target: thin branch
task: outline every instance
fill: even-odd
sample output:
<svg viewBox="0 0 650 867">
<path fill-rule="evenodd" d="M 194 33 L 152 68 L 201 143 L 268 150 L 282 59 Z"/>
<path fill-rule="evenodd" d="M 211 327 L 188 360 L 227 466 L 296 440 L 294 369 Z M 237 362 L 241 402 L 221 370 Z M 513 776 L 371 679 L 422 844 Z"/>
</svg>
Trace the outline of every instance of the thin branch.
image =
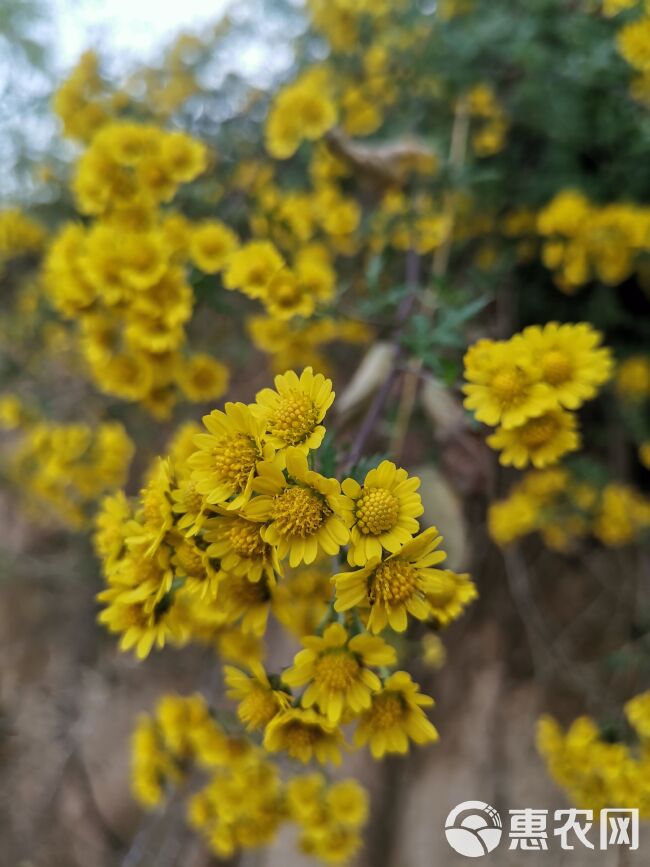
<svg viewBox="0 0 650 867">
<path fill-rule="evenodd" d="M 420 376 L 424 365 L 422 358 L 415 358 L 404 378 L 403 386 L 390 448 L 391 454 L 397 459 L 401 456 L 413 413 L 415 409 Z M 457 211 L 457 198 L 455 191 L 447 189 L 444 200 L 443 212 L 447 219 L 447 230 L 444 240 L 434 253 L 432 272 L 435 279 L 440 280 L 446 273 L 448 269 Z M 469 127 L 469 114 L 467 101 L 462 99 L 457 102 L 451 137 L 449 157 L 449 165 L 452 170 L 459 171 L 465 162 Z M 432 289 L 422 295 L 420 307 L 429 321 L 433 319 L 436 308 L 436 298 Z"/>
<path fill-rule="evenodd" d="M 398 306 L 396 318 L 396 328 L 393 339 L 396 350 L 391 369 L 383 383 L 377 392 L 359 428 L 343 466 L 342 470 L 346 472 L 357 463 L 363 452 L 366 442 L 375 428 L 385 404 L 391 392 L 405 358 L 405 352 L 400 340 L 404 325 L 408 320 L 414 306 L 419 279 L 420 257 L 412 250 L 408 250 L 406 258 L 406 283 L 413 291 L 407 292 Z"/>
</svg>

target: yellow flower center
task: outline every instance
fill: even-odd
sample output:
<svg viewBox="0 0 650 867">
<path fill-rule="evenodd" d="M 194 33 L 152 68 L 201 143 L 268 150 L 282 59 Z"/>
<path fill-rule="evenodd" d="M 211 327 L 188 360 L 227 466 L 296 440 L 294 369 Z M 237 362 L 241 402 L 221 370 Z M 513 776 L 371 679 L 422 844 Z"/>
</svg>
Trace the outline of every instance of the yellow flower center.
<svg viewBox="0 0 650 867">
<path fill-rule="evenodd" d="M 203 498 L 201 494 L 197 492 L 194 482 L 189 482 L 184 491 L 183 502 L 186 512 L 191 513 L 199 513 L 201 510 L 203 502 Z"/>
<path fill-rule="evenodd" d="M 255 728 L 263 728 L 275 715 L 278 708 L 277 703 L 271 691 L 258 687 L 253 687 L 249 693 L 241 702 L 239 706 L 239 712 L 243 721 L 250 724 Z"/>
<path fill-rule="evenodd" d="M 300 444 L 313 432 L 318 420 L 318 412 L 311 398 L 303 392 L 297 389 L 291 389 L 290 391 L 282 395 L 275 408 L 269 422 L 270 432 L 292 446 Z"/>
<path fill-rule="evenodd" d="M 134 603 L 123 608 L 123 622 L 126 627 L 134 627 L 142 630 L 150 628 L 152 617 L 146 612 L 143 603 Z"/>
<path fill-rule="evenodd" d="M 144 490 L 142 498 L 143 515 L 145 523 L 149 525 L 162 526 L 167 518 L 170 507 L 164 492 L 150 485 Z"/>
<path fill-rule="evenodd" d="M 190 577 L 205 577 L 205 570 L 200 551 L 191 545 L 183 543 L 176 548 L 176 561 L 179 567 Z"/>
<path fill-rule="evenodd" d="M 261 264 L 251 266 L 247 275 L 246 283 L 252 286 L 259 287 L 264 287 L 269 279 L 269 271 L 267 266 Z"/>
<path fill-rule="evenodd" d="M 281 494 L 274 496 L 272 515 L 277 530 L 283 537 L 294 536 L 307 538 L 317 533 L 325 520 L 331 513 L 329 507 L 311 490 L 297 486 L 287 487 Z"/>
<path fill-rule="evenodd" d="M 397 522 L 399 511 L 399 503 L 396 497 L 388 490 L 378 488 L 374 489 L 364 490 L 362 495 L 357 502 L 356 511 L 357 524 L 360 531 L 367 535 L 378 535 L 393 528 Z"/>
<path fill-rule="evenodd" d="M 208 389 L 213 387 L 216 382 L 218 382 L 218 375 L 215 370 L 206 366 L 198 367 L 191 372 L 190 380 L 195 387 L 201 389 Z"/>
<path fill-rule="evenodd" d="M 211 234 L 204 236 L 200 239 L 199 245 L 203 254 L 209 257 L 218 257 L 223 255 L 227 250 L 226 244 L 224 242 L 224 238 L 220 235 Z"/>
<path fill-rule="evenodd" d="M 371 727 L 376 730 L 388 730 L 400 724 L 403 717 L 403 705 L 398 695 L 389 693 L 382 693 L 373 700 L 370 723 Z"/>
<path fill-rule="evenodd" d="M 298 302 L 301 296 L 301 290 L 296 280 L 292 276 L 280 274 L 275 277 L 268 285 L 267 290 L 271 298 L 280 306 L 289 307 Z"/>
<path fill-rule="evenodd" d="M 260 525 L 241 518 L 236 518 L 231 525 L 228 536 L 230 544 L 235 553 L 241 557 L 250 559 L 259 558 L 264 555 L 265 546 L 260 534 Z"/>
<path fill-rule="evenodd" d="M 332 690 L 345 690 L 355 682 L 359 671 L 359 663 L 351 653 L 345 650 L 336 650 L 323 654 L 315 664 L 314 673 L 314 679 L 319 685 Z"/>
<path fill-rule="evenodd" d="M 497 398 L 504 403 L 509 403 L 519 398 L 524 394 L 527 384 L 527 380 L 524 374 L 516 368 L 500 370 L 492 380 L 491 386 Z"/>
<path fill-rule="evenodd" d="M 557 350 L 546 352 L 542 359 L 542 367 L 544 379 L 549 383 L 556 386 L 565 382 L 572 376 L 572 368 L 571 359 L 564 352 Z"/>
<path fill-rule="evenodd" d="M 311 747 L 324 732 L 319 727 L 305 724 L 301 722 L 295 721 L 286 726 L 285 733 L 288 753 L 298 758 L 302 749 L 306 747 Z"/>
<path fill-rule="evenodd" d="M 236 491 L 243 491 L 260 455 L 254 441 L 247 435 L 239 433 L 220 441 L 218 447 L 213 450 L 214 464 L 216 473 Z"/>
<path fill-rule="evenodd" d="M 160 568 L 154 559 L 147 557 L 131 558 L 129 564 L 132 574 L 137 574 L 139 584 L 142 585 L 150 581 L 160 582 L 162 577 Z"/>
<path fill-rule="evenodd" d="M 230 594 L 237 605 L 247 608 L 262 604 L 268 600 L 268 591 L 264 581 L 257 582 L 253 583 L 245 577 L 240 579 L 229 587 Z"/>
<path fill-rule="evenodd" d="M 395 605 L 403 602 L 412 596 L 417 587 L 418 570 L 409 563 L 399 559 L 392 559 L 380 564 L 376 569 L 373 576 L 370 595 L 370 602 L 380 601 L 391 605 Z"/>
<path fill-rule="evenodd" d="M 522 443 L 529 448 L 538 448 L 546 444 L 556 435 L 558 428 L 558 424 L 554 416 L 547 414 L 530 420 L 524 424 L 521 430 L 520 435 Z"/>
</svg>

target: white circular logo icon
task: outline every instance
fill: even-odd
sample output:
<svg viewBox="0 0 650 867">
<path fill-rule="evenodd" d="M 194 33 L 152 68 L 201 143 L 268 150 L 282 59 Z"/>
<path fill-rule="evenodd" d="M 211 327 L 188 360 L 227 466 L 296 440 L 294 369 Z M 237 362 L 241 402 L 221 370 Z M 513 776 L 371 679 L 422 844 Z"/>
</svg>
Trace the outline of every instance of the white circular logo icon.
<svg viewBox="0 0 650 867">
<path fill-rule="evenodd" d="M 458 853 L 467 857 L 474 858 L 480 857 L 494 850 L 499 844 L 502 834 L 502 823 L 498 810 L 486 803 L 478 801 L 467 801 L 458 805 L 449 813 L 445 825 L 445 833 L 450 846 Z"/>
</svg>

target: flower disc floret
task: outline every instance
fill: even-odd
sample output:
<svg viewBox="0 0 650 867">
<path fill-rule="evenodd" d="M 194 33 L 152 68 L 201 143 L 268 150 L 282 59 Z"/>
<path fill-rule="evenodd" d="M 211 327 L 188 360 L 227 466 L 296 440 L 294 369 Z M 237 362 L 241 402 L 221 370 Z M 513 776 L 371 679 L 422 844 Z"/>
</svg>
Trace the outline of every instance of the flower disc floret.
<svg viewBox="0 0 650 867">
<path fill-rule="evenodd" d="M 315 491 L 297 486 L 292 486 L 286 488 L 273 498 L 272 517 L 276 531 L 283 537 L 297 536 L 303 539 L 308 538 L 317 533 L 328 516 L 333 514 L 324 500 Z"/>
<path fill-rule="evenodd" d="M 397 499 L 390 491 L 379 489 L 371 489 L 359 498 L 355 512 L 358 527 L 364 535 L 377 535 L 392 528 L 397 520 L 399 512 L 399 504 Z"/>
<path fill-rule="evenodd" d="M 418 571 L 412 564 L 397 557 L 379 564 L 375 570 L 371 582 L 371 587 L 369 593 L 369 597 L 372 602 L 378 601 L 388 605 L 393 605 L 405 602 L 412 596 L 417 587 L 418 579 Z"/>
</svg>

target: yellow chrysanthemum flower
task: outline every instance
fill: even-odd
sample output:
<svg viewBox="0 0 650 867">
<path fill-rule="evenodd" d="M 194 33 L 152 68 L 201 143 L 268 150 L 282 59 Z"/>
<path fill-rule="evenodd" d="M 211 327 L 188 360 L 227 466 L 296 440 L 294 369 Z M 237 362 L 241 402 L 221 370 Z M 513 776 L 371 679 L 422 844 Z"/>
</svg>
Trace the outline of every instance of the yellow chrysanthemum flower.
<svg viewBox="0 0 650 867">
<path fill-rule="evenodd" d="M 237 249 L 238 239 L 234 232 L 224 224 L 216 220 L 206 220 L 195 227 L 191 233 L 189 250 L 192 261 L 203 273 L 214 274 L 221 270 L 226 264 L 230 255 Z"/>
<path fill-rule="evenodd" d="M 293 447 L 286 450 L 286 469 L 289 479 L 284 477 L 281 460 L 261 461 L 257 466 L 258 476 L 252 485 L 259 496 L 253 498 L 244 511 L 245 516 L 255 521 L 263 522 L 262 539 L 277 548 L 280 560 L 288 556 L 290 565 L 294 567 L 303 562 L 308 564 L 314 562 L 320 549 L 333 556 L 348 542 L 351 519 L 351 501 L 340 493 L 340 483 L 336 480 L 325 477 L 309 469 L 306 455 L 298 448 Z"/>
<path fill-rule="evenodd" d="M 196 535 L 202 528 L 209 515 L 208 505 L 204 497 L 197 491 L 195 483 L 190 479 L 186 479 L 175 489 L 171 491 L 172 503 L 172 510 L 175 516 L 177 530 L 182 532 L 189 537 Z M 197 434 L 192 430 L 192 437 Z"/>
<path fill-rule="evenodd" d="M 495 343 L 484 340 L 477 346 L 470 349 L 465 358 L 465 376 L 469 383 L 462 388 L 465 394 L 464 406 L 473 412 L 478 420 L 492 426 L 500 424 L 507 429 L 520 425 L 528 419 L 542 414 L 556 405 L 557 401 L 552 389 L 546 383 L 539 381 L 539 374 L 525 348 L 520 345 L 516 347 L 510 342 Z"/>
<path fill-rule="evenodd" d="M 248 731 L 263 729 L 278 713 L 287 709 L 291 703 L 291 695 L 279 689 L 274 689 L 262 665 L 254 661 L 250 666 L 252 677 L 232 666 L 224 666 L 224 675 L 227 688 L 226 693 L 228 697 L 239 702 L 237 710 L 237 715 Z"/>
<path fill-rule="evenodd" d="M 416 477 L 409 478 L 407 471 L 396 467 L 394 463 L 385 460 L 367 473 L 362 485 L 350 478 L 343 480 L 342 490 L 354 503 L 354 523 L 351 528 L 351 537 L 347 560 L 350 565 L 363 566 L 371 559 L 381 557 L 382 549 L 394 553 L 420 529 L 417 519 L 424 511 L 418 491 L 420 480 Z"/>
<path fill-rule="evenodd" d="M 517 427 L 507 429 L 500 427 L 486 440 L 490 447 L 501 452 L 499 462 L 506 467 L 512 465 L 520 470 L 531 463 L 538 469 L 557 463 L 562 456 L 579 448 L 580 440 L 575 414 L 563 410 L 555 409 L 530 419 Z"/>
<path fill-rule="evenodd" d="M 238 290 L 252 298 L 261 298 L 269 282 L 285 265 L 283 258 L 272 243 L 267 241 L 252 241 L 235 251 L 229 256 L 223 278 L 224 288 L 231 290 Z"/>
<path fill-rule="evenodd" d="M 503 500 L 494 502 L 489 505 L 488 516 L 488 528 L 490 536 L 495 543 L 500 546 L 506 546 L 517 539 L 534 531 L 537 525 L 538 511 L 537 504 L 532 501 L 530 497 L 522 493 L 516 493 Z"/>
<path fill-rule="evenodd" d="M 420 745 L 438 740 L 438 733 L 421 708 L 434 705 L 432 698 L 419 692 L 419 687 L 405 671 L 399 671 L 392 674 L 386 681 L 381 692 L 373 695 L 371 707 L 361 715 L 354 737 L 355 745 L 362 746 L 368 744 L 373 758 L 378 759 L 389 753 L 407 753 L 410 740 Z"/>
<path fill-rule="evenodd" d="M 182 773 L 177 764 L 164 748 L 156 721 L 144 713 L 138 719 L 137 725 L 133 732 L 131 744 L 132 757 L 131 785 L 133 794 L 137 801 L 145 807 L 150 808 L 157 806 L 164 799 L 164 785 L 166 781 L 177 783 L 182 782 Z"/>
<path fill-rule="evenodd" d="M 260 523 L 235 514 L 226 514 L 209 519 L 205 527 L 205 539 L 209 544 L 207 551 L 210 556 L 218 558 L 224 571 L 237 576 L 246 576 L 249 582 L 258 582 L 264 575 L 270 582 L 274 582 L 276 574 L 281 574 L 281 569 L 276 550 L 262 539 Z"/>
<path fill-rule="evenodd" d="M 427 598 L 432 610 L 432 616 L 443 626 L 459 618 L 466 606 L 479 596 L 475 586 L 468 573 L 456 573 L 450 570 L 439 570 L 432 580 L 435 585 L 435 590 L 427 592 Z"/>
<path fill-rule="evenodd" d="M 650 357 L 643 355 L 634 355 L 620 362 L 616 372 L 616 389 L 624 400 L 632 402 L 640 402 L 650 397 Z"/>
<path fill-rule="evenodd" d="M 227 389 L 229 376 L 228 368 L 222 363 L 208 354 L 198 353 L 178 364 L 175 371 L 175 379 L 184 396 L 189 400 L 195 402 L 201 402 L 221 397 Z"/>
<path fill-rule="evenodd" d="M 513 348 L 525 343 L 524 351 L 529 351 L 534 366 L 539 370 L 540 378 L 552 388 L 559 403 L 566 408 L 574 410 L 580 407 L 585 401 L 594 397 L 599 387 L 611 377 L 613 362 L 610 349 L 599 346 L 603 336 L 586 322 L 574 324 L 550 322 L 543 326 L 536 325 L 528 327 L 511 341 Z"/>
<path fill-rule="evenodd" d="M 176 577 L 185 579 L 184 588 L 187 592 L 195 593 L 202 599 L 216 599 L 220 583 L 226 575 L 221 570 L 218 562 L 213 562 L 208 552 L 199 546 L 196 541 L 196 537 L 191 538 L 174 540 L 171 562 L 174 567 Z"/>
<path fill-rule="evenodd" d="M 132 517 L 131 507 L 126 497 L 121 490 L 113 494 L 107 495 L 101 501 L 94 522 L 95 531 L 93 537 L 95 551 L 101 559 L 105 573 L 109 574 L 123 553 L 126 542 L 126 528 Z"/>
<path fill-rule="evenodd" d="M 314 374 L 312 367 L 307 367 L 299 376 L 291 370 L 274 378 L 275 390 L 265 388 L 256 394 L 256 402 L 262 413 L 266 423 L 265 441 L 270 443 L 278 450 L 294 446 L 307 453 L 321 445 L 325 432 L 322 422 L 335 397 L 332 387 L 332 382 L 321 374 Z"/>
<path fill-rule="evenodd" d="M 290 686 L 302 686 L 309 683 L 300 701 L 304 707 L 311 707 L 315 704 L 331 723 L 338 723 L 346 712 L 357 714 L 369 707 L 372 693 L 381 689 L 381 683 L 376 673 L 370 670 L 370 666 L 382 666 L 393 665 L 396 660 L 395 650 L 380 638 L 362 634 L 351 637 L 340 623 L 333 623 L 326 628 L 322 636 L 309 636 L 302 639 L 304 647 L 295 657 L 293 665 L 282 674 L 282 680 Z"/>
<path fill-rule="evenodd" d="M 628 544 L 634 540 L 639 533 L 650 526 L 650 501 L 639 492 L 627 485 L 614 483 L 607 485 L 603 489 L 593 525 L 594 535 L 604 544 L 611 547 L 616 547 Z"/>
<path fill-rule="evenodd" d="M 240 509 L 251 497 L 253 480 L 257 462 L 272 457 L 273 447 L 269 444 L 262 446 L 261 438 L 264 432 L 264 420 L 257 417 L 248 406 L 242 403 L 225 403 L 224 411 L 214 410 L 203 418 L 203 422 L 209 433 L 196 435 L 195 440 L 197 451 L 189 458 L 189 464 L 192 468 L 192 478 L 199 493 L 204 495 L 209 504 L 224 504 L 229 509 Z"/>
<path fill-rule="evenodd" d="M 165 134 L 160 142 L 160 156 L 162 165 L 175 183 L 180 184 L 189 183 L 205 171 L 207 163 L 207 154 L 205 146 L 181 131 L 176 131 Z"/>
<path fill-rule="evenodd" d="M 316 300 L 308 286 L 302 282 L 294 272 L 288 268 L 284 267 L 272 276 L 259 296 L 269 314 L 274 317 L 281 320 L 291 319 L 298 316 L 308 317 L 314 312 Z"/>
<path fill-rule="evenodd" d="M 327 790 L 325 797 L 326 805 L 330 812 L 333 819 L 348 827 L 358 827 L 364 824 L 367 818 L 369 809 L 367 792 L 355 779 L 347 779 L 332 784 Z"/>
<path fill-rule="evenodd" d="M 286 751 L 288 755 L 304 763 L 314 758 L 321 764 L 329 762 L 339 764 L 341 760 L 340 749 L 344 742 L 343 735 L 340 728 L 312 709 L 298 708 L 290 708 L 274 717 L 266 727 L 263 744 L 265 749 L 270 752 Z"/>
<path fill-rule="evenodd" d="M 265 576 L 256 582 L 251 581 L 245 576 L 226 573 L 220 585 L 219 607 L 226 621 L 230 624 L 239 623 L 239 628 L 242 632 L 260 636 L 264 635 L 266 629 L 272 596 L 270 585 Z"/>
<path fill-rule="evenodd" d="M 314 140 L 322 137 L 336 122 L 336 107 L 327 90 L 326 76 L 318 74 L 319 70 L 313 70 L 300 80 L 289 85 L 279 92 L 275 99 L 267 120 L 265 132 L 267 150 L 275 159 L 285 159 L 293 155 L 303 139 Z"/>
<path fill-rule="evenodd" d="M 164 540 L 165 536 L 172 527 L 174 520 L 174 514 L 172 510 L 172 500 L 173 470 L 169 459 L 158 459 L 145 487 L 140 492 L 141 508 L 136 516 L 137 520 L 131 523 L 128 541 L 147 545 L 147 556 L 152 556 Z"/>
<path fill-rule="evenodd" d="M 98 621 L 106 626 L 110 632 L 121 634 L 119 645 L 121 651 L 126 651 L 134 648 L 138 658 L 143 659 L 147 657 L 154 645 L 161 649 L 167 640 L 180 637 L 170 621 L 162 603 L 158 606 L 152 606 L 149 598 L 132 598 L 139 595 L 137 591 L 131 591 L 127 588 L 112 587 L 97 595 L 98 600 L 107 604 L 98 617 Z"/>
<path fill-rule="evenodd" d="M 436 578 L 441 570 L 432 567 L 446 559 L 446 553 L 437 549 L 443 539 L 434 526 L 421 533 L 405 545 L 382 561 L 375 557 L 364 568 L 351 572 L 337 574 L 332 579 L 336 585 L 336 596 L 335 611 L 346 611 L 355 607 L 370 608 L 368 623 L 369 632 L 379 633 L 388 625 L 397 632 L 405 632 L 409 614 L 419 620 L 428 620 L 432 615 L 432 610 L 427 598 L 429 592 L 436 592 Z"/>
</svg>

